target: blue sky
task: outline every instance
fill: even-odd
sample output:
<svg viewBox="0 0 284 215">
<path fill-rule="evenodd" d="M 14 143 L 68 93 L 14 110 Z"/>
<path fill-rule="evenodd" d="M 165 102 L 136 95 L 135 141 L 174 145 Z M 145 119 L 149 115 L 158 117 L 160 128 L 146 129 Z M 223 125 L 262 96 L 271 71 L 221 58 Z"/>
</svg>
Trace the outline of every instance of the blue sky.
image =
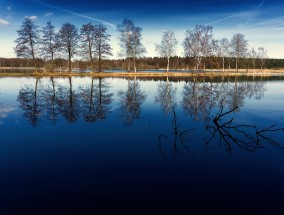
<svg viewBox="0 0 284 215">
<path fill-rule="evenodd" d="M 183 53 L 181 44 L 183 40 L 185 31 L 192 28 L 197 24 L 213 26 L 213 31 L 215 39 L 220 39 L 224 37 L 231 38 L 234 33 L 243 33 L 249 42 L 250 48 L 262 46 L 268 50 L 269 57 L 280 58 L 284 58 L 284 0 L 255 0 L 251 1 L 239 0 L 229 0 L 225 1 L 217 0 L 203 0 L 194 1 L 189 0 L 185 1 L 177 0 L 173 1 L 163 0 L 148 0 L 140 1 L 120 0 L 116 1 L 112 0 L 82 0 L 78 1 L 52 0 L 0 0 L 0 57 L 15 57 L 13 49 L 15 45 L 14 41 L 17 37 L 16 29 L 17 31 L 26 16 L 31 17 L 38 26 L 44 26 L 47 21 L 51 20 L 58 30 L 64 22 L 71 22 L 80 28 L 82 24 L 93 22 L 94 24 L 103 23 L 108 27 L 109 32 L 112 36 L 112 40 L 111 44 L 113 48 L 115 58 L 119 50 L 118 45 L 117 34 L 115 26 L 121 23 L 124 17 L 134 20 L 137 25 L 143 28 L 143 43 L 147 51 L 146 56 L 155 56 L 155 43 L 159 42 L 163 31 L 167 30 L 171 30 L 175 31 L 179 44 L 177 54 L 183 57 Z"/>
</svg>

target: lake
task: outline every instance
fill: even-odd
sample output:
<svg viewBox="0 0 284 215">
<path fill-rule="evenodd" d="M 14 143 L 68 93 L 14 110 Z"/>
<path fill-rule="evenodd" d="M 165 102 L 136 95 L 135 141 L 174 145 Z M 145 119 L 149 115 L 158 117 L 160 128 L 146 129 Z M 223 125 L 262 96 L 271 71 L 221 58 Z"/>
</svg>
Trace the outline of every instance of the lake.
<svg viewBox="0 0 284 215">
<path fill-rule="evenodd" d="M 147 214 L 167 212 L 198 212 L 236 214 L 252 212 L 276 213 L 283 208 L 284 190 L 284 76 L 264 77 L 242 77 L 148 78 L 101 78 L 81 77 L 64 78 L 4 77 L 0 79 L 0 214 L 112 214 L 120 212 L 136 214 Z"/>
</svg>

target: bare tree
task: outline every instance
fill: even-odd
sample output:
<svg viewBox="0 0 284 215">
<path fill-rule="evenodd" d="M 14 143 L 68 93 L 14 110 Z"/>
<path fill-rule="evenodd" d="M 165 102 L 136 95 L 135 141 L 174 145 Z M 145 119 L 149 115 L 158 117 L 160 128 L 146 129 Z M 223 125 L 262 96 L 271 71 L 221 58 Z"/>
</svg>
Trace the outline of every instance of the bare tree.
<svg viewBox="0 0 284 215">
<path fill-rule="evenodd" d="M 28 17 L 26 17 L 23 22 L 21 26 L 20 30 L 17 31 L 19 37 L 15 40 L 16 44 L 17 44 L 14 50 L 16 51 L 17 57 L 30 58 L 32 58 L 35 65 L 36 51 L 37 47 L 39 43 L 39 33 L 38 26 L 34 24 L 33 20 Z"/>
<path fill-rule="evenodd" d="M 253 67 L 254 68 L 254 72 L 255 72 L 256 64 L 256 59 L 258 56 L 258 55 L 257 51 L 253 48 L 252 48 L 249 53 L 249 57 L 251 58 Z"/>
<path fill-rule="evenodd" d="M 98 71 L 101 72 L 102 70 L 102 60 L 107 58 L 108 56 L 112 56 L 112 49 L 109 43 L 110 41 L 110 36 L 107 32 L 107 29 L 105 25 L 101 24 L 97 25 L 96 25 L 94 29 L 94 49 L 96 57 L 97 55 L 98 61 Z"/>
<path fill-rule="evenodd" d="M 88 23 L 83 25 L 80 30 L 80 35 L 82 39 L 82 43 L 81 47 L 83 51 L 82 52 L 84 56 L 87 56 L 91 63 L 91 69 L 94 70 L 94 59 L 97 58 L 98 60 L 98 69 L 100 73 L 102 70 L 102 60 L 112 55 L 111 50 L 112 52 L 112 49 L 109 43 L 110 41 L 110 36 L 107 32 L 107 30 L 106 26 L 102 24 L 96 25 L 95 26 L 91 23 Z"/>
<path fill-rule="evenodd" d="M 49 58 L 49 59 L 51 62 L 50 68 L 52 71 L 53 67 L 53 64 L 55 53 L 57 49 L 57 45 L 56 38 L 55 28 L 52 24 L 51 21 L 49 21 L 46 26 L 42 28 L 41 50 L 41 55 L 45 57 L 45 58 Z"/>
<path fill-rule="evenodd" d="M 178 42 L 173 31 L 169 30 L 165 31 L 164 30 L 160 44 L 156 44 L 156 50 L 159 54 L 162 58 L 163 57 L 167 58 L 167 71 L 169 71 L 170 58 L 174 56 L 176 52 L 176 47 L 178 43 Z"/>
<path fill-rule="evenodd" d="M 230 57 L 230 43 L 228 39 L 226 38 L 222 38 L 220 41 L 220 50 L 222 58 L 222 60 L 223 72 L 225 69 L 225 57 L 228 57 L 226 58 Z"/>
<path fill-rule="evenodd" d="M 95 30 L 95 26 L 91 23 L 87 23 L 89 24 L 83 24 L 80 30 L 80 35 L 82 40 L 81 43 L 81 47 L 83 56 L 87 56 L 88 60 L 90 60 L 91 65 L 91 69 L 94 70 L 94 61 L 93 63 L 94 55 L 94 42 L 95 36 L 94 34 Z"/>
<path fill-rule="evenodd" d="M 71 62 L 72 57 L 76 54 L 78 46 L 79 35 L 78 34 L 78 30 L 76 26 L 70 23 L 64 23 L 58 33 L 57 38 L 60 49 L 67 54 L 68 54 L 68 64 L 69 72 L 71 72 L 71 66 L 72 60 Z"/>
<path fill-rule="evenodd" d="M 117 30 L 120 34 L 119 38 L 120 40 L 121 54 L 127 58 L 128 60 L 128 72 L 130 71 L 131 63 L 131 58 L 133 62 L 133 68 L 136 73 L 136 58 L 140 56 L 144 53 L 145 53 L 145 49 L 141 42 L 142 36 L 141 32 L 143 28 L 137 27 L 135 26 L 133 21 L 128 19 L 124 19 L 122 24 L 117 26 Z"/>
<path fill-rule="evenodd" d="M 195 58 L 196 62 L 196 69 L 199 69 L 201 62 L 203 57 L 206 57 L 212 55 L 212 48 L 213 36 L 212 34 L 213 28 L 212 26 L 208 26 L 196 25 L 194 29 L 192 30 L 187 30 L 185 34 L 185 38 L 183 42 L 184 52 L 186 56 Z"/>
<path fill-rule="evenodd" d="M 238 62 L 239 58 L 244 57 L 246 56 L 247 52 L 247 45 L 248 43 L 243 34 L 238 33 L 234 35 L 231 41 L 232 51 L 232 53 L 236 60 L 236 71 L 238 71 Z"/>
<path fill-rule="evenodd" d="M 263 47 L 259 47 L 258 50 L 258 58 L 260 61 L 260 68 L 263 69 L 264 64 L 267 58 L 267 50 Z"/>
</svg>

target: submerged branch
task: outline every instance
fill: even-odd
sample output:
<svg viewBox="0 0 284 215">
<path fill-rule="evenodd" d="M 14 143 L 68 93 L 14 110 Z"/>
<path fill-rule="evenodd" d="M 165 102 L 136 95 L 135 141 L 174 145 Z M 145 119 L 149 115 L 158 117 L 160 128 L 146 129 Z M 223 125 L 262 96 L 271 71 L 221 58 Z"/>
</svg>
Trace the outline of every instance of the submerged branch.
<svg viewBox="0 0 284 215">
<path fill-rule="evenodd" d="M 219 137 L 219 145 L 221 145 L 224 141 L 224 145 L 228 152 L 232 153 L 232 144 L 236 144 L 241 148 L 254 153 L 257 149 L 261 148 L 265 148 L 264 146 L 264 142 L 270 143 L 270 144 L 279 148 L 284 149 L 284 147 L 277 143 L 276 140 L 271 137 L 267 136 L 270 132 L 284 131 L 284 128 L 275 128 L 276 124 L 260 130 L 259 131 L 256 125 L 248 125 L 244 124 L 236 125 L 233 124 L 234 118 L 228 120 L 221 124 L 218 122 L 222 121 L 223 117 L 235 111 L 238 107 L 237 105 L 232 109 L 224 113 L 223 112 L 223 107 L 221 102 L 221 108 L 216 115 L 213 120 L 214 125 L 206 125 L 205 128 L 209 132 L 211 136 L 205 141 L 206 148 L 208 148 L 208 144 L 214 140 L 217 134 Z M 252 129 L 255 131 L 250 133 L 247 129 Z"/>
<path fill-rule="evenodd" d="M 181 130 L 178 125 L 177 122 L 177 118 L 176 113 L 174 107 L 173 108 L 173 114 L 172 127 L 174 135 L 174 139 L 172 144 L 173 156 L 172 160 L 175 160 L 176 156 L 176 154 L 180 154 L 180 155 L 184 154 L 180 151 L 178 144 L 180 143 L 182 147 L 192 155 L 194 155 L 193 154 L 189 148 L 185 143 L 186 142 L 189 140 L 189 132 L 190 132 L 196 129 Z M 162 149 L 162 138 L 167 139 L 167 136 L 163 135 L 160 135 L 159 138 L 159 148 L 161 153 L 164 158 L 166 158 L 165 154 Z"/>
</svg>

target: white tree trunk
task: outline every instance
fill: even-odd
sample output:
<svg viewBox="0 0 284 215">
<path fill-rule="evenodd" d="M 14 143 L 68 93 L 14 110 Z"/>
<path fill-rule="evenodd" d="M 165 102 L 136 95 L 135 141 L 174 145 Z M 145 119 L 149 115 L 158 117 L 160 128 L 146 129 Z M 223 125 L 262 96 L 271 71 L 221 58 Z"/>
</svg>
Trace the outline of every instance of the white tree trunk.
<svg viewBox="0 0 284 215">
<path fill-rule="evenodd" d="M 167 73 L 169 70 L 170 56 L 169 58 L 168 56 L 167 61 Z"/>
<path fill-rule="evenodd" d="M 136 73 L 137 72 L 136 67 L 136 61 L 134 56 L 133 60 L 134 72 Z"/>
</svg>

